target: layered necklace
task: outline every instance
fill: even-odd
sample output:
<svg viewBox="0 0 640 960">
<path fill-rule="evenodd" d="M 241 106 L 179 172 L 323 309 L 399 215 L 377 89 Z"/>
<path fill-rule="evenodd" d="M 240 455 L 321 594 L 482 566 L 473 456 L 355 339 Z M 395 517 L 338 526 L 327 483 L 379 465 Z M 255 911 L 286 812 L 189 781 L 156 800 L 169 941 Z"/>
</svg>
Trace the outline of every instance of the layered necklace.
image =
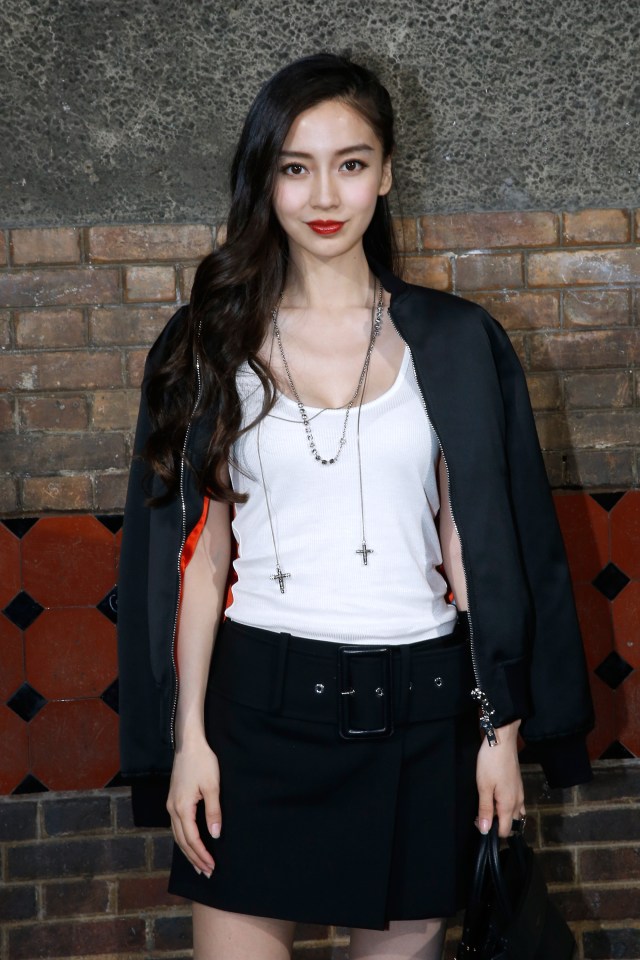
<svg viewBox="0 0 640 960">
<path fill-rule="evenodd" d="M 353 552 L 360 556 L 364 566 L 368 566 L 368 556 L 374 552 L 367 544 L 366 540 L 360 440 L 360 417 L 372 352 L 382 327 L 383 291 L 381 283 L 376 303 L 377 279 L 374 283 L 374 294 L 371 313 L 371 333 L 363 365 L 356 388 L 346 407 L 345 416 L 337 450 L 333 457 L 322 457 L 317 448 L 310 421 L 329 408 L 325 408 L 310 418 L 296 388 L 284 350 L 278 322 L 278 315 L 283 295 L 282 293 L 272 313 L 273 334 L 277 342 L 289 385 L 296 402 L 311 454 L 320 466 L 329 466 L 336 463 L 347 440 L 346 434 L 350 413 L 359 394 L 356 434 L 361 528 L 361 546 Z M 269 579 L 278 582 L 281 594 L 285 592 L 285 581 L 293 575 L 282 570 L 275 534 L 271 507 L 267 490 L 260 448 L 260 421 L 257 427 L 257 451 L 275 557 L 276 571 Z"/>
</svg>

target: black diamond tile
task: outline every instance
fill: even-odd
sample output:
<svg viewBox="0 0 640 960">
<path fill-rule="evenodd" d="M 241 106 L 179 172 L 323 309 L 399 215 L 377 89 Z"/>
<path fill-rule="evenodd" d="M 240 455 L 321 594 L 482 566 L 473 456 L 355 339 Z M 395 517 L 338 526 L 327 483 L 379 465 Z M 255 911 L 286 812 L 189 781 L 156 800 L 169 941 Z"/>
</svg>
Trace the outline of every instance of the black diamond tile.
<svg viewBox="0 0 640 960">
<path fill-rule="evenodd" d="M 616 492 L 591 493 L 591 496 L 605 511 L 610 512 L 617 503 L 624 495 L 626 491 L 620 491 Z"/>
<path fill-rule="evenodd" d="M 618 740 L 614 740 L 599 757 L 599 759 L 609 759 L 613 760 L 624 759 L 633 759 L 635 755 L 622 744 Z"/>
<path fill-rule="evenodd" d="M 114 534 L 120 530 L 123 524 L 123 515 L 96 515 L 96 519 Z"/>
<path fill-rule="evenodd" d="M 112 623 L 117 623 L 117 586 L 114 586 L 104 598 L 97 605 L 97 609 L 105 615 Z"/>
<path fill-rule="evenodd" d="M 612 651 L 595 669 L 594 671 L 611 689 L 615 689 L 626 679 L 629 674 L 633 672 L 633 667 L 622 658 L 616 651 Z"/>
<path fill-rule="evenodd" d="M 613 600 L 628 583 L 630 578 L 614 564 L 610 562 L 607 566 L 602 569 L 591 583 L 608 599 Z"/>
<path fill-rule="evenodd" d="M 14 795 L 19 794 L 28 794 L 42 792 L 46 792 L 50 789 L 40 782 L 35 776 L 28 774 L 12 792 Z"/>
<path fill-rule="evenodd" d="M 17 715 L 27 722 L 31 721 L 48 701 L 26 681 L 11 697 L 7 702 L 7 706 L 11 708 Z"/>
<path fill-rule="evenodd" d="M 119 682 L 117 678 L 103 691 L 100 698 L 115 712 L 119 713 Z"/>
<path fill-rule="evenodd" d="M 4 609 L 3 612 L 12 623 L 23 630 L 30 626 L 40 614 L 45 609 L 27 593 L 21 590 Z"/>
<path fill-rule="evenodd" d="M 37 521 L 39 518 L 8 518 L 1 521 L 14 535 L 20 539 L 26 534 Z"/>
<path fill-rule="evenodd" d="M 105 788 L 125 786 L 129 784 L 124 780 L 120 771 L 109 781 L 105 784 Z"/>
</svg>

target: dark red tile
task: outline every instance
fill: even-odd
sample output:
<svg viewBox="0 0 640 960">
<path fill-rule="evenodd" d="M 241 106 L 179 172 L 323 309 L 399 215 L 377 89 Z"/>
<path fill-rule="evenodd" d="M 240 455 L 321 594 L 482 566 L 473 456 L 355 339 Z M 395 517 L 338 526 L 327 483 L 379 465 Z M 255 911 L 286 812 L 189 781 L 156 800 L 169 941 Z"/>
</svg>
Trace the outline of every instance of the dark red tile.
<svg viewBox="0 0 640 960">
<path fill-rule="evenodd" d="M 21 631 L 0 613 L 0 701 L 5 701 L 20 687 L 25 678 L 24 673 L 23 641 Z"/>
<path fill-rule="evenodd" d="M 116 581 L 118 575 L 120 554 L 122 542 L 122 536 L 123 534 L 122 529 L 118 530 L 114 537 L 115 556 L 116 574 Z"/>
<path fill-rule="evenodd" d="M 622 590 L 611 604 L 615 639 L 615 648 L 621 657 L 636 668 L 640 668 L 640 581 L 632 581 Z M 640 715 L 637 721 L 640 725 Z"/>
<path fill-rule="evenodd" d="M 2 746 L 0 750 L 0 794 L 10 793 L 23 779 L 29 771 L 29 752 L 27 724 L 5 705 L 0 705 L 0 742 Z"/>
<path fill-rule="evenodd" d="M 0 523 L 0 610 L 4 608 L 21 589 L 20 584 L 21 577 L 20 568 L 20 540 L 9 531 L 4 525 Z"/>
<path fill-rule="evenodd" d="M 612 650 L 614 645 L 614 636 L 611 618 L 611 604 L 598 590 L 589 583 L 578 583 L 573 586 L 578 615 L 587 661 L 590 669 L 595 669 Z"/>
<path fill-rule="evenodd" d="M 616 691 L 616 697 L 615 701 L 616 707 L 616 735 L 618 740 L 637 757 L 640 757 L 640 670 L 635 670 L 620 686 Z"/>
<path fill-rule="evenodd" d="M 592 497 L 583 493 L 567 493 L 554 496 L 554 501 L 567 553 L 573 582 L 590 582 L 607 563 L 609 559 L 609 543 L 608 514 Z"/>
<path fill-rule="evenodd" d="M 115 550 L 113 534 L 91 515 L 42 518 L 23 538 L 23 575 L 24 589 L 45 607 L 96 605 L 115 583 Z"/>
<path fill-rule="evenodd" d="M 612 557 L 613 562 L 631 578 L 640 580 L 640 491 L 627 491 L 610 513 L 611 531 Z"/>
<path fill-rule="evenodd" d="M 591 759 L 597 759 L 616 737 L 615 724 L 615 706 L 614 691 L 596 676 L 591 673 L 590 680 L 595 712 L 595 726 L 586 739 Z"/>
<path fill-rule="evenodd" d="M 117 675 L 117 656 L 115 626 L 93 607 L 45 610 L 25 633 L 26 672 L 28 681 L 48 699 L 67 699 L 99 696 Z"/>
<path fill-rule="evenodd" d="M 32 764 L 32 773 L 52 790 L 66 790 L 102 788 L 119 770 L 118 740 L 118 719 L 116 714 L 99 699 L 86 699 L 62 702 L 58 701 L 47 704 L 33 720 L 29 728 Z"/>
</svg>

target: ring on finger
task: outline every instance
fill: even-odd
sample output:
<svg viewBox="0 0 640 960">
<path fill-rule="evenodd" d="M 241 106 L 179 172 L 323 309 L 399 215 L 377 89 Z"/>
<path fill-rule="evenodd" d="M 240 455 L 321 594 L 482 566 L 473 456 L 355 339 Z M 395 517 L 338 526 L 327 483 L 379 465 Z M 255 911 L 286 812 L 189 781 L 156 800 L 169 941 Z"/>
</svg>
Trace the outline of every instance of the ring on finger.
<svg viewBox="0 0 640 960">
<path fill-rule="evenodd" d="M 518 819 L 512 819 L 511 830 L 512 834 L 523 834 L 526 822 L 526 815 L 524 814 Z"/>
</svg>

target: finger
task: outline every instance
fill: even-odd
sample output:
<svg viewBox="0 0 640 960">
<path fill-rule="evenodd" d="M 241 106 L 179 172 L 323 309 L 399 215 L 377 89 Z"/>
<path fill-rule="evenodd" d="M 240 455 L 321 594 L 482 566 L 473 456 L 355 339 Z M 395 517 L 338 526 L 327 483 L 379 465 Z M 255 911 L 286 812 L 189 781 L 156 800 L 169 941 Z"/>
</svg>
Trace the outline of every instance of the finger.
<svg viewBox="0 0 640 960">
<path fill-rule="evenodd" d="M 489 789 L 483 788 L 479 790 L 479 802 L 478 815 L 476 825 L 482 834 L 487 834 L 490 830 L 494 814 L 494 806 L 493 791 Z"/>
<path fill-rule="evenodd" d="M 214 868 L 214 861 L 204 844 L 200 836 L 195 817 L 196 806 L 192 805 L 190 807 L 177 810 L 177 820 L 184 844 L 183 851 L 193 865 L 198 867 L 208 876 Z"/>
<path fill-rule="evenodd" d="M 512 832 L 513 819 L 519 819 L 518 812 L 520 805 L 513 800 L 507 800 L 504 798 L 497 799 L 496 807 L 499 823 L 499 836 L 504 838 L 509 836 Z"/>
<path fill-rule="evenodd" d="M 174 835 L 175 841 L 186 858 L 187 858 L 198 874 L 203 874 L 203 866 L 199 864 L 192 859 L 192 855 L 185 838 L 181 823 L 177 817 L 172 822 L 172 830 Z"/>
<path fill-rule="evenodd" d="M 205 812 L 205 818 L 208 830 L 213 838 L 218 838 L 221 832 L 222 820 L 219 799 L 219 789 L 212 789 L 203 793 Z"/>
</svg>

